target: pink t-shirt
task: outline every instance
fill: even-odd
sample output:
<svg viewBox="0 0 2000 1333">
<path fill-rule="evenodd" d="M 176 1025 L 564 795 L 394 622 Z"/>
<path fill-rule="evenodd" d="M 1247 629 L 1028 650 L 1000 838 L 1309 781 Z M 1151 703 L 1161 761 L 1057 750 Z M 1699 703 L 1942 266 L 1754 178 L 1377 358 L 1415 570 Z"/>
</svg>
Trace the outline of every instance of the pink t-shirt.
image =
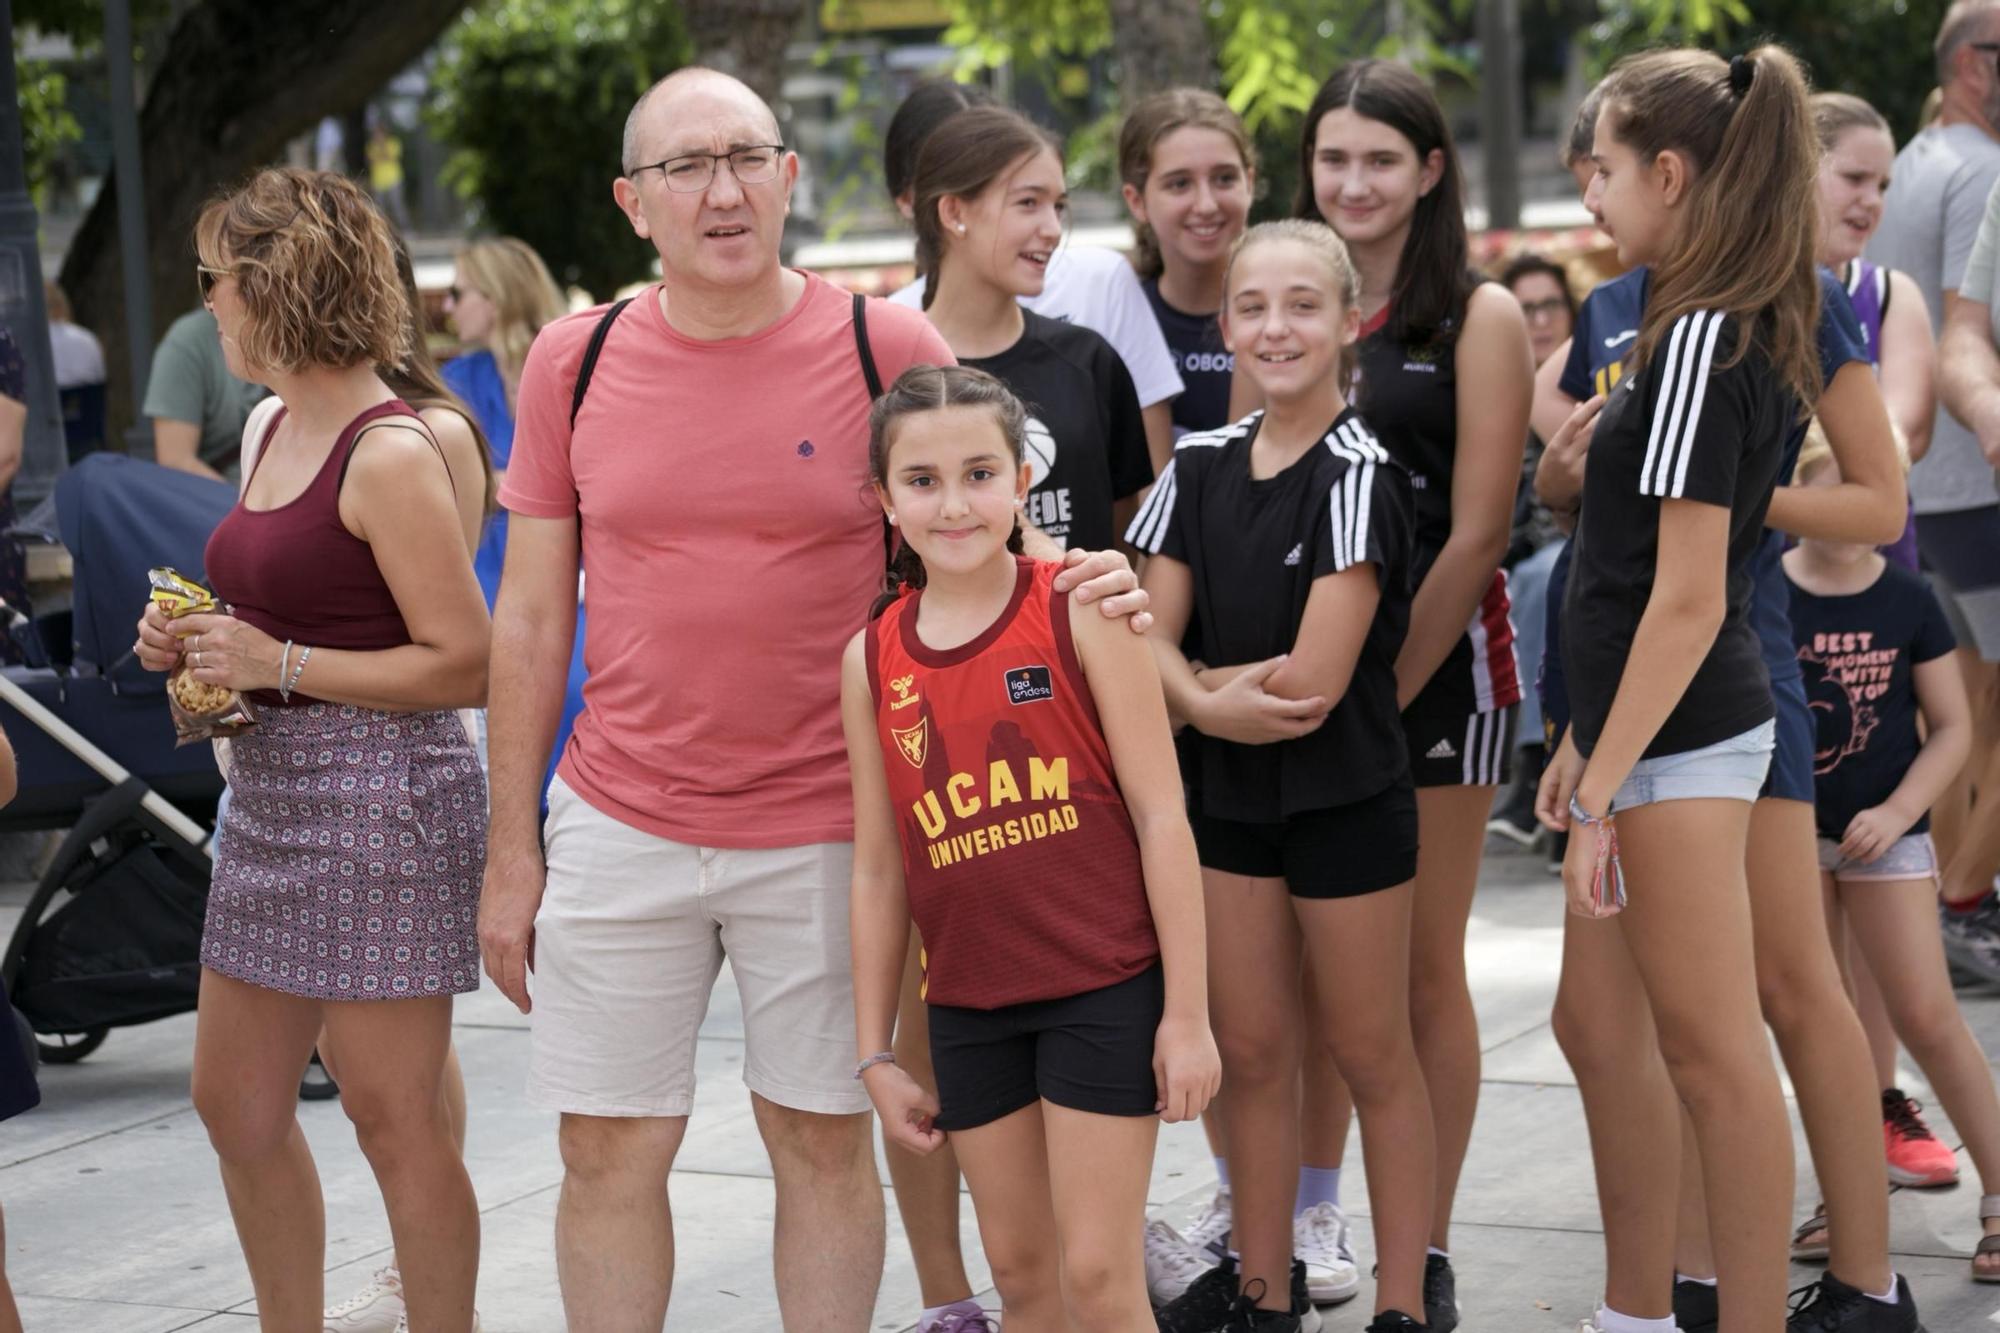
<svg viewBox="0 0 2000 1333">
<path fill-rule="evenodd" d="M 499 499 L 508 510 L 529 517 L 580 516 L 581 556 L 588 573 L 584 704 L 558 772 L 586 802 L 621 822 L 682 843 L 740 849 L 851 840 L 852 810 L 839 708 L 840 656 L 883 581 L 881 517 L 866 476 L 869 397 L 852 330 L 852 295 L 809 273 L 805 295 L 773 325 L 748 337 L 702 342 L 673 331 L 651 286 L 624 310 L 605 342 L 573 434 L 568 419 L 577 370 L 602 307 L 546 325 L 531 349 L 519 387 L 515 444 Z M 870 299 L 866 319 L 872 354 L 885 387 L 912 363 L 951 364 L 951 352 L 922 314 Z"/>
</svg>

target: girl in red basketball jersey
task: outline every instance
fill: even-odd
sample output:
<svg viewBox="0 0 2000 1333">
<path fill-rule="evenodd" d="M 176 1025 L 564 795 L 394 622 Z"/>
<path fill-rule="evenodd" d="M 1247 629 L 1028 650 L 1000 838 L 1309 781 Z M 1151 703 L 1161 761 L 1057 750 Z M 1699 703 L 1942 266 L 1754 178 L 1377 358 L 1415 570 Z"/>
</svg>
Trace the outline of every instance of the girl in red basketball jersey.
<svg viewBox="0 0 2000 1333">
<path fill-rule="evenodd" d="M 874 407 L 870 467 L 884 510 L 903 538 L 877 618 L 849 644 L 843 663 L 843 713 L 856 800 L 852 932 L 859 1069 L 891 1141 L 921 1154 L 950 1140 L 969 1184 L 1009 1333 L 1154 1333 L 1138 1243 L 1158 1122 L 1198 1116 L 1220 1084 L 1220 1061 L 1208 1027 L 1200 880 L 1156 668 L 1148 644 L 1052 590 L 1057 565 L 1019 557 L 1020 512 L 1029 488 L 1025 407 L 997 379 L 969 367 L 912 367 Z M 935 1097 L 897 1065 L 891 1046 L 911 921 L 922 935 Z"/>
</svg>

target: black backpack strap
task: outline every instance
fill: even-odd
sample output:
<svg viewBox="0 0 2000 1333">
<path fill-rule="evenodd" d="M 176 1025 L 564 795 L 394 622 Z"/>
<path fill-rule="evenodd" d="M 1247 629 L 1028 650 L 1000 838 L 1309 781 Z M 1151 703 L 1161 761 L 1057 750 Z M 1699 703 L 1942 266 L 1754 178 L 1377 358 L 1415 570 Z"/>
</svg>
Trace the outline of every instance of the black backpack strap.
<svg viewBox="0 0 2000 1333">
<path fill-rule="evenodd" d="M 589 340 L 575 383 L 569 420 L 572 428 L 580 411 L 604 344 L 613 325 L 633 298 L 627 297 L 612 304 L 595 327 Z"/>
<path fill-rule="evenodd" d="M 853 296 L 853 329 L 859 359 L 871 400 L 879 399 L 885 392 L 873 357 L 867 332 L 865 310 L 865 296 L 856 292 Z"/>
</svg>

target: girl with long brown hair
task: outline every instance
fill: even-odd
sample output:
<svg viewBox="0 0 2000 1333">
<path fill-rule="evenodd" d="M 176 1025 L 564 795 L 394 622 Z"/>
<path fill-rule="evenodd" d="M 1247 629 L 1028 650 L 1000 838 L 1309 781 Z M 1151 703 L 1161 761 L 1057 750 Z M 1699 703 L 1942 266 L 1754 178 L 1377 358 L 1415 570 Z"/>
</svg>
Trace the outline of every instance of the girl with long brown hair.
<svg viewBox="0 0 2000 1333">
<path fill-rule="evenodd" d="M 1822 388 L 1815 339 L 1820 300 L 1811 232 L 1817 158 L 1802 72 L 1784 51 L 1767 46 L 1731 62 L 1695 51 L 1656 52 L 1622 61 L 1605 83 L 1593 148 L 1593 196 L 1624 263 L 1651 266 L 1651 291 L 1617 388 L 1574 412 L 1550 447 L 1560 451 L 1579 431 L 1592 431 L 1563 635 L 1572 720 L 1543 780 L 1537 811 L 1550 826 L 1572 830 L 1563 876 L 1573 912 L 1613 920 L 1636 971 L 1674 1087 L 1692 1120 L 1717 1262 L 1722 1333 L 1775 1328 L 1782 1319 L 1787 1267 L 1784 1234 L 1792 1181 L 1789 1129 L 1761 1018 L 1745 866 L 1752 810 L 1771 764 L 1774 706 L 1750 612 L 1752 569 L 1788 440 Z M 1631 1317 L 1600 1311 L 1599 1327 Z"/>
<path fill-rule="evenodd" d="M 1514 497 L 1527 431 L 1533 374 L 1526 323 L 1511 292 L 1470 272 L 1460 167 L 1445 116 L 1429 86 L 1406 67 L 1383 60 L 1360 60 L 1334 71 L 1308 109 L 1301 144 L 1298 216 L 1325 220 L 1348 243 L 1361 278 L 1358 405 L 1390 454 L 1413 473 L 1417 508 L 1416 597 L 1397 667 L 1398 695 L 1417 793 L 1422 834 L 1411 937 L 1411 1014 L 1429 1089 L 1438 1153 L 1426 1296 L 1427 1322 L 1440 1333 L 1458 1325 L 1449 1232 L 1457 1181 L 1470 1140 L 1480 1081 L 1480 1043 L 1465 968 L 1465 937 L 1490 812 L 1499 786 L 1509 778 L 1520 692 L 1502 561 L 1510 538 Z"/>
</svg>

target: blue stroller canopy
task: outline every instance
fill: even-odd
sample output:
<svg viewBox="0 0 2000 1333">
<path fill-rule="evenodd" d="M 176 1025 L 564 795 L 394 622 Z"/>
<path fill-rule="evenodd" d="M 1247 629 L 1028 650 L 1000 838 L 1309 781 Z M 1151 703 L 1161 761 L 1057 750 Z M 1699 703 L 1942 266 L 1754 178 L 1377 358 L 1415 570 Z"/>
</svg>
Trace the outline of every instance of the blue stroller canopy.
<svg viewBox="0 0 2000 1333">
<path fill-rule="evenodd" d="M 114 453 L 96 452 L 64 471 L 55 489 L 59 535 L 74 564 L 73 611 L 76 661 L 96 666 L 121 693 L 164 691 L 164 676 L 142 669 L 131 651 L 136 624 L 148 594 L 147 571 L 153 566 L 167 565 L 206 583 L 205 548 L 211 533 L 237 501 L 234 486 Z"/>
</svg>

